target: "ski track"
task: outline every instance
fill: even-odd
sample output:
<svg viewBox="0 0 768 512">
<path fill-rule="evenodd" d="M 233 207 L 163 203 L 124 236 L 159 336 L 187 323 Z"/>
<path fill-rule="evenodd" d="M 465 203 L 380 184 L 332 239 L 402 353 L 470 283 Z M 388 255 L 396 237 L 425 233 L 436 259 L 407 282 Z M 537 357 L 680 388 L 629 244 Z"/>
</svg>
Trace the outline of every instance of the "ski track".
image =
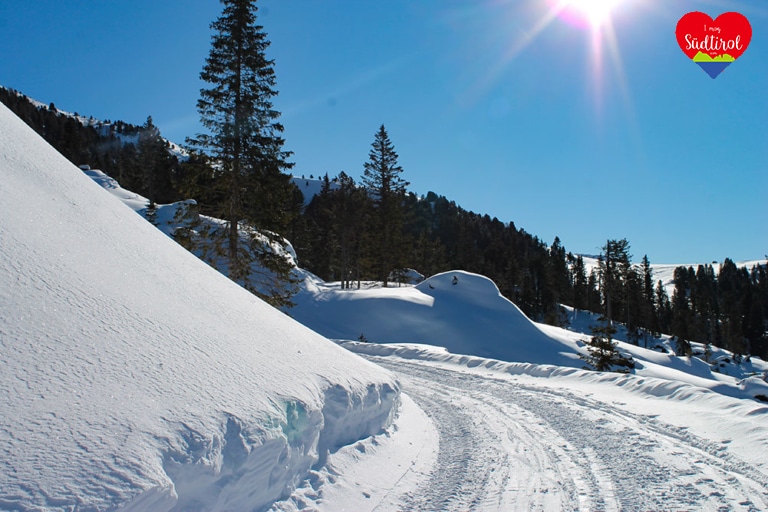
<svg viewBox="0 0 768 512">
<path fill-rule="evenodd" d="M 612 511 L 689 510 L 716 511 L 734 510 L 755 511 L 768 509 L 768 476 L 727 452 L 727 442 L 719 444 L 696 437 L 682 428 L 665 424 L 650 416 L 633 414 L 616 405 L 607 404 L 570 391 L 518 383 L 497 377 L 476 375 L 390 358 L 370 356 L 371 360 L 397 373 L 405 391 L 431 416 L 440 431 L 440 448 L 436 464 L 426 485 L 417 491 L 401 496 L 401 509 L 426 511 L 495 510 L 589 510 Z"/>
</svg>

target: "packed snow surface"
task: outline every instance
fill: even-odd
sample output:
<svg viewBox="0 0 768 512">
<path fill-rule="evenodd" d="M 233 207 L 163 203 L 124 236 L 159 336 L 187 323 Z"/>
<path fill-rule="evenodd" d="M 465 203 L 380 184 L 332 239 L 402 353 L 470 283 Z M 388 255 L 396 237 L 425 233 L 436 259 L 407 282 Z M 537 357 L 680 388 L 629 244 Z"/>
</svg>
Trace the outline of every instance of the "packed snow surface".
<svg viewBox="0 0 768 512">
<path fill-rule="evenodd" d="M 384 496 L 374 506 L 354 509 L 379 511 L 412 510 L 490 511 L 573 510 L 647 511 L 651 510 L 750 511 L 768 510 L 768 426 L 768 407 L 755 401 L 730 398 L 686 384 L 628 375 L 598 373 L 570 368 L 504 362 L 452 354 L 430 346 L 382 345 L 347 342 L 349 349 L 371 354 L 372 359 L 398 373 L 404 390 L 434 421 L 439 441 L 432 466 L 425 473 L 421 466 L 412 470 L 414 480 Z M 414 445 L 414 450 L 427 451 L 433 446 L 425 442 Z M 375 483 L 362 482 L 364 489 L 377 490 Z"/>
<path fill-rule="evenodd" d="M 89 179 L 0 104 L 0 454 L 0 510 L 10 510 L 172 510 L 258 510 L 291 493 L 313 467 L 321 467 L 331 452 L 388 429 L 396 412 L 400 388 L 391 374 L 325 339 L 254 297 L 182 248 Z"/>
<path fill-rule="evenodd" d="M 618 343 L 639 365 L 630 375 L 581 370 L 587 327 L 595 321 L 588 313 L 568 311 L 572 331 L 533 323 L 485 277 L 458 271 L 433 276 L 416 286 L 343 290 L 296 269 L 306 278 L 291 314 L 322 334 L 342 340 L 363 338 L 382 343 L 338 342 L 390 371 L 362 361 L 271 309 L 188 254 L 135 213 L 146 215 L 146 199 L 130 192 L 99 171 L 88 171 L 89 181 L 0 106 L 0 447 L 0 510 L 269 510 L 273 511 L 534 510 L 768 510 L 768 407 L 752 398 L 766 392 L 767 363 L 755 358 L 737 363 L 725 351 L 715 351 L 716 365 L 674 355 L 667 337 L 640 346 Z M 167 234 L 172 234 L 180 204 L 159 206 L 154 222 Z"/>
</svg>

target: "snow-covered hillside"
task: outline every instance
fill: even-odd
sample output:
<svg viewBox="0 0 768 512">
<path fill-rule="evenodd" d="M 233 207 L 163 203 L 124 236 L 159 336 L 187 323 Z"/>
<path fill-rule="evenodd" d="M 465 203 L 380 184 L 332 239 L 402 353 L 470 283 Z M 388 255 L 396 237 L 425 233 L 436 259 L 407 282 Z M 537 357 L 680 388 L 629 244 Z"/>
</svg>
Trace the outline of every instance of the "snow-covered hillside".
<svg viewBox="0 0 768 512">
<path fill-rule="evenodd" d="M 582 332 L 575 332 L 531 321 L 512 303 L 501 295 L 493 282 L 482 276 L 460 271 L 437 274 L 414 287 L 385 288 L 373 287 L 356 290 L 342 290 L 336 285 L 308 279 L 295 301 L 298 305 L 290 311 L 293 317 L 329 338 L 344 340 L 364 339 L 376 343 L 413 343 L 445 348 L 450 353 L 505 361 L 582 368 L 585 363 L 578 355 L 585 354 L 589 321 L 580 317 Z M 682 382 L 730 396 L 752 398 L 760 395 L 768 397 L 768 363 L 757 358 L 730 365 L 723 371 L 714 371 L 710 365 L 697 358 L 677 357 L 665 342 L 664 351 L 641 347 L 619 340 L 619 350 L 633 356 L 637 365 L 634 373 L 639 376 L 657 378 L 676 383 Z M 725 356 L 726 352 L 718 350 L 714 357 Z"/>
<path fill-rule="evenodd" d="M 713 261 L 688 264 L 667 264 L 651 263 L 654 282 L 661 281 L 663 286 L 669 297 L 672 297 L 675 288 L 674 281 L 674 272 L 676 268 L 681 267 L 697 269 L 699 265 L 708 264 L 712 266 L 715 274 L 719 274 L 722 262 Z M 599 267 L 599 259 L 595 256 L 583 256 L 586 272 L 588 274 L 594 270 L 595 272 Z M 750 269 L 758 265 L 766 265 L 766 259 L 760 260 L 748 260 L 735 262 L 737 267 Z"/>
<path fill-rule="evenodd" d="M 0 408 L 0 510 L 60 510 L 109 508 L 128 501 L 127 510 L 211 509 L 295 511 L 510 510 L 768 510 L 767 407 L 753 398 L 768 395 L 768 364 L 758 359 L 736 362 L 729 353 L 715 349 L 716 365 L 675 355 L 667 338 L 652 340 L 648 349 L 621 342 L 619 348 L 633 357 L 638 367 L 629 375 L 585 371 L 580 358 L 594 315 L 569 310 L 570 331 L 531 322 L 485 277 L 457 270 L 434 276 L 415 286 L 383 289 L 371 282 L 361 290 L 342 290 L 296 268 L 303 283 L 291 315 L 347 348 L 389 369 L 391 374 L 327 348 L 329 342 L 299 327 L 194 260 L 144 221 L 147 201 L 95 169 L 84 173 L 129 209 L 73 176 L 79 172 L 25 136 L 8 135 L 19 127 L 2 116 L 0 148 L 10 148 L 1 161 L 0 206 L 4 261 L 0 292 L 3 378 Z M 158 206 L 153 221 L 167 235 L 196 219 L 178 217 L 192 202 Z M 314 181 L 304 180 L 305 195 L 312 197 Z M 219 220 L 201 217 L 202 224 L 215 225 Z"/>
<path fill-rule="evenodd" d="M 55 151 L 0 104 L 0 509 L 7 510 L 190 510 L 257 510 L 290 493 L 329 452 L 382 431 L 390 425 L 399 400 L 399 386 L 391 374 L 339 347 L 252 296 L 196 258 L 107 193 Z"/>
<path fill-rule="evenodd" d="M 291 316 L 324 336 L 339 340 L 365 340 L 375 343 L 399 344 L 408 343 L 426 344 L 446 349 L 449 353 L 507 361 L 581 368 L 586 364 L 579 356 L 586 353 L 585 343 L 590 337 L 591 327 L 599 323 L 599 315 L 567 308 L 568 330 L 532 322 L 511 302 L 500 294 L 495 284 L 486 277 L 462 271 L 453 271 L 433 276 L 416 286 L 381 288 L 379 283 L 365 283 L 362 289 L 340 290 L 338 283 L 327 283 L 297 267 L 294 273 L 302 282 L 299 292 L 293 299 L 296 304 L 290 311 Z M 627 342 L 626 330 L 618 323 L 616 337 L 621 351 L 632 356 L 638 364 L 634 373 L 640 376 L 658 378 L 674 383 L 685 383 L 733 397 L 753 398 L 759 396 L 768 397 L 768 363 L 758 358 L 744 360 L 714 346 L 709 363 L 703 360 L 704 347 L 693 342 L 694 352 L 702 357 L 677 357 L 669 336 L 644 340 L 639 347 Z M 95 181 L 138 213 L 146 216 L 146 199 L 120 187 L 117 182 L 99 171 L 86 171 Z M 179 224 L 174 215 L 182 203 L 159 206 L 155 220 L 158 227 L 169 235 Z M 670 277 L 675 265 L 660 266 L 660 278 Z M 206 222 L 218 222 L 214 219 L 202 219 Z M 588 264 L 598 265 L 596 258 Z M 294 255 L 288 243 L 289 256 Z"/>
</svg>

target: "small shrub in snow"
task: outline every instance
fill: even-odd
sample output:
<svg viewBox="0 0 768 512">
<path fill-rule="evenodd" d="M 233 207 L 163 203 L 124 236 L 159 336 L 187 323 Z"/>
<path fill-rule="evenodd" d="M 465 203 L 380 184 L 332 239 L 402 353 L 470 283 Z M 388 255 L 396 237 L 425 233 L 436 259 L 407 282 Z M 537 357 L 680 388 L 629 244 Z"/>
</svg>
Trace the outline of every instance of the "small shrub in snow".
<svg viewBox="0 0 768 512">
<path fill-rule="evenodd" d="M 613 341 L 612 336 L 616 333 L 616 329 L 607 323 L 599 326 L 595 326 L 591 328 L 593 335 L 587 346 L 589 354 L 581 356 L 587 364 L 586 369 L 604 372 L 605 371 L 613 371 L 621 373 L 627 373 L 636 366 L 630 357 L 626 357 L 619 353 L 616 347 L 616 342 Z"/>
</svg>

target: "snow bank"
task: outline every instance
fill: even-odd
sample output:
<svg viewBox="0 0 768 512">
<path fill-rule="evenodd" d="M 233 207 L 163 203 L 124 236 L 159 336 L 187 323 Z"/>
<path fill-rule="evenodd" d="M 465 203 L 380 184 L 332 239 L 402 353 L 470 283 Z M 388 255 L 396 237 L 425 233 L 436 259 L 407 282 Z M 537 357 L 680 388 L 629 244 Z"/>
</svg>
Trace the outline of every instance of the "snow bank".
<svg viewBox="0 0 768 512">
<path fill-rule="evenodd" d="M 8 111 L 0 105 L 0 416 L 0 508 L 15 510 L 114 510 L 163 510 L 178 509 L 234 510 L 257 509 L 290 494 L 306 473 L 337 448 L 382 431 L 390 423 L 399 400 L 399 386 L 387 372 L 333 344 L 264 303 L 186 251 L 96 185 Z"/>
<path fill-rule="evenodd" d="M 297 305 L 290 311 L 293 317 L 325 336 L 336 339 L 359 339 L 361 335 L 367 340 L 378 343 L 422 343 L 447 348 L 451 353 L 469 354 L 503 360 L 574 366 L 582 366 L 572 347 L 546 335 L 510 301 L 501 295 L 495 284 L 486 277 L 462 271 L 452 271 L 430 277 L 415 287 L 342 290 L 317 282 L 308 283 L 294 299 Z"/>
<path fill-rule="evenodd" d="M 502 296 L 494 283 L 486 277 L 461 271 L 452 271 L 433 276 L 414 287 L 345 290 L 317 279 L 305 281 L 302 292 L 296 297 L 297 306 L 290 312 L 295 318 L 330 338 L 340 340 L 364 340 L 372 343 L 360 345 L 356 350 L 371 355 L 389 355 L 393 349 L 398 357 L 422 359 L 427 352 L 431 361 L 435 357 L 461 358 L 463 365 L 483 365 L 490 360 L 525 364 L 518 367 L 548 375 L 558 367 L 563 371 L 580 370 L 586 365 L 579 355 L 585 354 L 588 335 L 556 327 L 532 322 L 511 302 Z M 669 341 L 655 340 L 650 346 L 661 345 L 665 352 L 639 347 L 616 339 L 618 351 L 633 356 L 636 364 L 633 374 L 645 378 L 660 379 L 674 388 L 679 384 L 742 399 L 753 399 L 768 395 L 768 383 L 763 378 L 768 366 L 757 358 L 737 364 L 732 361 L 715 371 L 706 363 L 696 358 L 677 357 L 669 348 Z M 589 315 L 581 314 L 579 322 L 586 331 Z M 394 349 L 380 344 L 398 344 Z"/>
</svg>

